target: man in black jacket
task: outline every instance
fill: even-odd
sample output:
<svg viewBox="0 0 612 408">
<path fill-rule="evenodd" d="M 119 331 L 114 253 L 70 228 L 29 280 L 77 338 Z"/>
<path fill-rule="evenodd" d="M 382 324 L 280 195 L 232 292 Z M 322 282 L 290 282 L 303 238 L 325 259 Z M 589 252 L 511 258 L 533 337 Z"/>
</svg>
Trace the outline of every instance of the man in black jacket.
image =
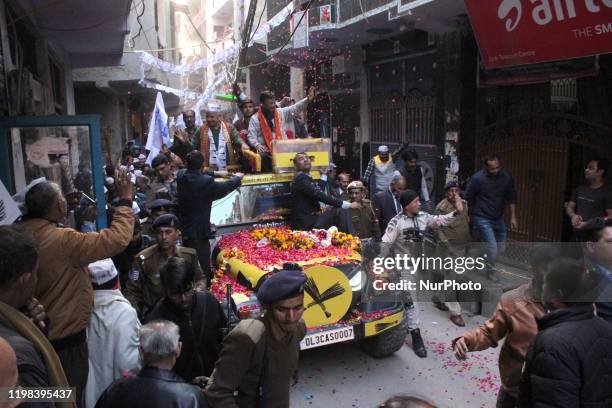
<svg viewBox="0 0 612 408">
<path fill-rule="evenodd" d="M 358 202 L 350 203 L 324 193 L 314 181 L 310 175 L 311 163 L 309 156 L 306 153 L 302 152 L 296 154 L 294 158 L 294 165 L 297 171 L 291 186 L 292 201 L 293 205 L 292 214 L 292 228 L 300 230 L 309 230 L 313 228 L 328 228 L 333 225 L 337 226 L 340 231 L 346 232 L 355 235 L 355 231 L 349 216 L 345 209 L 352 208 L 362 208 Z M 321 213 L 321 209 L 320 202 L 332 207 Z"/>
<path fill-rule="evenodd" d="M 174 323 L 166 321 L 157 321 L 144 325 L 140 330 L 140 351 L 143 362 L 143 368 L 137 376 L 117 380 L 106 389 L 96 404 L 96 408 L 107 408 L 124 407 L 137 408 L 141 407 L 154 408 L 164 408 L 168 407 L 183 408 L 192 408 L 205 407 L 206 402 L 202 393 L 197 387 L 188 384 L 180 377 L 171 370 L 181 354 L 181 344 L 179 340 L 179 328 Z"/>
<path fill-rule="evenodd" d="M 389 187 L 385 190 L 375 194 L 372 200 L 372 205 L 374 209 L 376 217 L 379 223 L 381 233 L 384 234 L 385 231 L 390 220 L 403 211 L 403 208 L 400 203 L 399 198 L 402 192 L 406 190 L 406 182 L 405 177 L 397 173 L 392 179 Z"/>
<path fill-rule="evenodd" d="M 194 285 L 194 267 L 182 258 L 173 257 L 161 268 L 160 278 L 165 296 L 145 317 L 145 321 L 166 320 L 171 321 L 179 326 L 182 343 L 182 350 L 173 371 L 188 381 L 198 383 L 198 377 L 209 377 L 212 372 L 221 348 L 221 329 L 227 326 L 227 321 L 219 303 L 209 291 L 196 291 Z"/>
<path fill-rule="evenodd" d="M 210 227 L 210 219 L 212 202 L 225 196 L 241 185 L 243 173 L 237 173 L 227 182 L 216 182 L 212 176 L 202 173 L 204 158 L 201 152 L 193 151 L 187 157 L 187 169 L 179 172 L 177 178 L 178 200 L 178 214 L 181 225 L 184 246 L 196 249 L 200 263 L 209 283 L 212 276 L 210 265 L 210 244 L 209 239 L 213 237 Z"/>
<path fill-rule="evenodd" d="M 612 360 L 609 355 L 612 348 L 612 326 L 594 313 L 594 305 L 590 302 L 579 302 L 582 298 L 582 294 L 588 292 L 583 266 L 575 260 L 561 258 L 550 263 L 544 280 L 542 297 L 545 306 L 550 312 L 537 320 L 539 332 L 532 347 L 528 353 L 521 380 L 519 406 L 524 407 L 612 407 L 612 388 L 609 383 L 612 376 Z"/>
</svg>

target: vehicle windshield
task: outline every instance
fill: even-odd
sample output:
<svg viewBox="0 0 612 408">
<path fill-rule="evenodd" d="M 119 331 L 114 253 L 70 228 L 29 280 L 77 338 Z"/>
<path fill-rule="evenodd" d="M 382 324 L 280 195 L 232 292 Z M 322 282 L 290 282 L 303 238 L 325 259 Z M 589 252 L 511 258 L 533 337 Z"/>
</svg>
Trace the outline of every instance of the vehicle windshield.
<svg viewBox="0 0 612 408">
<path fill-rule="evenodd" d="M 229 195 L 213 203 L 211 215 L 211 222 L 218 227 L 252 222 L 273 221 L 280 221 L 286 219 L 289 214 L 291 206 L 290 189 L 290 182 L 276 183 L 243 186 L 229 194 Z"/>
</svg>

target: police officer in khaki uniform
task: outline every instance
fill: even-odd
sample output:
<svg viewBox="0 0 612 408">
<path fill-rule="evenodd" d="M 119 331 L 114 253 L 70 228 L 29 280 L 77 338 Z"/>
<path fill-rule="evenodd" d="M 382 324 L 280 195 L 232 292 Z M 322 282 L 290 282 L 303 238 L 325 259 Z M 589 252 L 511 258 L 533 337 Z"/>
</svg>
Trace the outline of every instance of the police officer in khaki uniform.
<svg viewBox="0 0 612 408">
<path fill-rule="evenodd" d="M 149 204 L 148 207 L 150 214 L 146 221 L 142 222 L 142 233 L 147 236 L 154 237 L 155 233 L 153 229 L 153 224 L 159 216 L 172 213 L 175 204 L 171 201 L 166 199 L 156 199 Z"/>
<path fill-rule="evenodd" d="M 206 286 L 202 270 L 199 264 L 196 251 L 190 248 L 184 247 L 177 244 L 180 237 L 179 222 L 177 217 L 172 214 L 165 214 L 157 218 L 153 224 L 153 229 L 158 243 L 136 254 L 133 268 L 138 271 L 138 275 L 128 281 L 124 294 L 138 313 L 141 319 L 151 310 L 163 295 L 160 277 L 160 269 L 170 257 L 180 257 L 192 265 L 195 271 L 194 285 L 197 290 L 203 290 Z"/>
<path fill-rule="evenodd" d="M 356 202 L 362 205 L 360 208 L 353 208 L 349 209 L 349 213 L 357 234 L 360 239 L 365 239 L 372 238 L 376 239 L 380 238 L 380 227 L 370 200 L 365 198 L 365 187 L 361 181 L 352 181 L 347 188 L 348 194 L 351 202 Z"/>
<path fill-rule="evenodd" d="M 268 408 L 289 408 L 290 382 L 298 367 L 300 343 L 306 332 L 305 324 L 301 318 L 304 311 L 304 284 L 307 278 L 297 265 L 288 270 L 289 265 L 285 265 L 286 270 L 275 273 L 264 282 L 258 291 L 257 296 L 265 311 L 261 318 L 242 320 L 224 340 L 220 356 L 206 388 L 204 392 L 211 407 L 220 408 L 251 408 L 264 406 Z"/>
</svg>

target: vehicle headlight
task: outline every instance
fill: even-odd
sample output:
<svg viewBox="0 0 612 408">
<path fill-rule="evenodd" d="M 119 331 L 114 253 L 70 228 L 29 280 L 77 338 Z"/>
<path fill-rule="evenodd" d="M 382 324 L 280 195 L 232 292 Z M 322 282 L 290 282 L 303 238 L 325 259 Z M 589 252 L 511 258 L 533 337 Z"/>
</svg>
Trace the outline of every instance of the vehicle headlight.
<svg viewBox="0 0 612 408">
<path fill-rule="evenodd" d="M 350 285 L 353 292 L 354 292 L 358 291 L 362 289 L 363 281 L 363 269 L 359 268 L 359 269 L 349 280 Z"/>
</svg>

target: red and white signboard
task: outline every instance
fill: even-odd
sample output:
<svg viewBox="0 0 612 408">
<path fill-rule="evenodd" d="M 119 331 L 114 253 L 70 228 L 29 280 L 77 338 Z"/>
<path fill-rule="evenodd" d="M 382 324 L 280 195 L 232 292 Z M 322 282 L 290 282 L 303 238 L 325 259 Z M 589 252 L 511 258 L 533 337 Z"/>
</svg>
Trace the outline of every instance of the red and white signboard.
<svg viewBox="0 0 612 408">
<path fill-rule="evenodd" d="M 476 35 L 483 61 L 487 69 L 568 59 L 612 52 L 612 0 L 465 0 L 471 22 Z"/>
</svg>

